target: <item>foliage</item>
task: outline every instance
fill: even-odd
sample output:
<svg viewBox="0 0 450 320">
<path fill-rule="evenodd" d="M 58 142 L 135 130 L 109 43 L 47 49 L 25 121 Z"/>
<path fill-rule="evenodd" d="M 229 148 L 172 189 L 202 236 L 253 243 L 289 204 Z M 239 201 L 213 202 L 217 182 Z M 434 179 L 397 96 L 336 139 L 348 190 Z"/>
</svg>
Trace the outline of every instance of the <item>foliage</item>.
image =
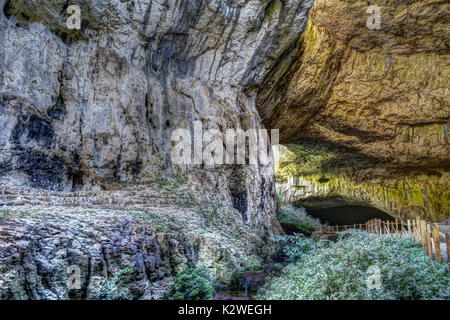
<svg viewBox="0 0 450 320">
<path fill-rule="evenodd" d="M 298 261 L 286 267 L 282 276 L 273 280 L 265 289 L 260 291 L 260 298 L 267 299 L 415 299 L 450 299 L 450 280 L 446 263 L 439 264 L 429 259 L 422 249 L 421 245 L 409 239 L 400 239 L 392 237 L 379 237 L 371 236 L 362 231 L 351 230 L 340 233 L 339 239 L 335 242 L 320 242 L 315 248 L 302 255 Z M 367 272 L 370 266 L 376 266 L 380 268 L 381 289 L 369 289 L 367 283 L 368 279 L 371 274 Z M 291 241 L 291 246 L 296 241 Z"/>
<path fill-rule="evenodd" d="M 254 273 L 258 273 L 262 272 L 261 259 L 256 256 L 249 256 L 244 262 L 242 266 L 233 274 L 233 277 L 231 283 L 231 289 L 238 290 L 239 290 L 241 280 L 245 274 L 250 272 Z"/>
<path fill-rule="evenodd" d="M 179 273 L 175 276 L 175 280 L 169 291 L 169 299 L 180 300 L 208 300 L 212 299 L 214 291 L 212 279 L 209 271 L 205 269 L 201 268 L 190 268 L 190 267 Z"/>
<path fill-rule="evenodd" d="M 309 238 L 305 238 L 302 234 L 295 234 L 293 235 L 288 235 L 276 236 L 271 239 L 279 245 L 279 250 L 278 255 L 289 260 L 293 262 L 299 260 L 301 256 L 313 250 L 317 247 L 321 245 L 321 241 L 317 242 Z"/>
<path fill-rule="evenodd" d="M 281 207 L 277 213 L 277 217 L 280 223 L 294 226 L 297 229 L 304 233 L 309 234 L 315 231 L 315 225 L 316 221 L 312 218 L 305 213 L 307 212 L 301 212 L 300 208 L 297 209 L 289 206 Z"/>
<path fill-rule="evenodd" d="M 127 285 L 133 281 L 134 268 L 124 268 L 114 274 L 112 278 L 109 279 L 104 283 L 99 292 L 98 297 L 101 300 L 122 300 L 127 299 L 127 293 L 126 291 Z"/>
</svg>

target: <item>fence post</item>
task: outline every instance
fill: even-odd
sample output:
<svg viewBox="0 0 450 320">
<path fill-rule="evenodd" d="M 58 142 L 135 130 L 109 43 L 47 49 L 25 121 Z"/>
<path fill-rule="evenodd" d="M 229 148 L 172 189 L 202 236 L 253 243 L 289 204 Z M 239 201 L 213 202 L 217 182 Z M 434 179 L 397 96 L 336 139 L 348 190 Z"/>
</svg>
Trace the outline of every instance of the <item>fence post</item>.
<svg viewBox="0 0 450 320">
<path fill-rule="evenodd" d="M 418 240 L 421 244 L 422 242 L 422 224 L 418 218 L 416 222 L 417 228 L 417 242 Z"/>
<path fill-rule="evenodd" d="M 411 236 L 411 222 L 409 218 L 407 221 L 408 235 L 410 238 Z"/>
<path fill-rule="evenodd" d="M 395 235 L 397 238 L 398 234 L 398 220 L 396 217 L 395 222 Z"/>
<path fill-rule="evenodd" d="M 447 261 L 449 269 L 449 276 L 450 274 L 450 233 L 447 232 L 446 235 L 446 243 L 447 257 Z"/>
<path fill-rule="evenodd" d="M 413 218 L 412 223 L 413 239 L 415 242 L 416 240 L 416 226 L 415 221 Z"/>
<path fill-rule="evenodd" d="M 425 251 L 426 251 L 426 249 L 424 245 L 424 225 L 422 220 L 419 220 L 420 234 L 420 241 Z"/>
<path fill-rule="evenodd" d="M 439 233 L 438 224 L 436 223 L 434 223 L 433 228 L 434 241 L 435 253 L 435 258 L 436 262 L 440 263 L 441 261 L 440 244 L 439 237 Z"/>
<path fill-rule="evenodd" d="M 427 224 L 427 241 L 428 253 L 431 260 L 433 257 L 432 244 L 432 240 L 431 225 L 429 224 Z"/>
</svg>

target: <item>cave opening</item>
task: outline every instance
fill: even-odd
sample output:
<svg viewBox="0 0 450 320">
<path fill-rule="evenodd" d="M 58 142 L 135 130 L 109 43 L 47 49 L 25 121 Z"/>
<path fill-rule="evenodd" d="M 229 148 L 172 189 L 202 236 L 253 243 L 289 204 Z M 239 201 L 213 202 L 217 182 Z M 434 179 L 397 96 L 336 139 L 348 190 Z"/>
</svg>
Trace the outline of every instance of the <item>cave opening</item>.
<svg viewBox="0 0 450 320">
<path fill-rule="evenodd" d="M 333 226 L 340 225 L 338 226 L 347 225 L 358 224 L 362 224 L 369 220 L 374 219 L 380 219 L 384 221 L 394 221 L 395 219 L 390 215 L 376 208 L 367 206 L 357 205 L 342 205 L 342 206 L 323 208 L 306 208 L 309 215 L 315 218 L 320 219 L 322 223 L 326 223 Z"/>
</svg>

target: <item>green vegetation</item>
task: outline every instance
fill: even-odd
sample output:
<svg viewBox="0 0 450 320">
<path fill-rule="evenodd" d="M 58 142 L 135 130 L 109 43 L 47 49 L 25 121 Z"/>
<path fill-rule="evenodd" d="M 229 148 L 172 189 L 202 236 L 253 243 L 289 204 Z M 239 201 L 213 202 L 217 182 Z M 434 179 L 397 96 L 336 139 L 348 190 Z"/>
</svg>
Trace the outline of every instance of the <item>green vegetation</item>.
<svg viewBox="0 0 450 320">
<path fill-rule="evenodd" d="M 125 268 L 115 273 L 112 278 L 108 279 L 104 285 L 101 288 L 97 297 L 101 300 L 125 300 L 130 295 L 126 291 L 127 285 L 133 281 L 134 268 Z"/>
<path fill-rule="evenodd" d="M 286 253 L 290 255 L 296 262 L 286 267 L 281 277 L 273 279 L 270 284 L 260 291 L 259 298 L 268 299 L 290 299 L 294 300 L 315 299 L 450 299 L 450 280 L 446 263 L 439 264 L 429 259 L 420 245 L 409 239 L 374 237 L 362 231 L 350 230 L 340 233 L 336 242 L 324 240 L 314 243 L 302 238 L 294 240 L 286 238 L 287 246 Z M 377 289 L 369 289 L 367 283 L 371 275 L 368 271 L 370 266 L 377 266 L 380 270 L 381 287 Z M 296 251 L 292 251 L 296 244 L 300 248 Z"/>
<path fill-rule="evenodd" d="M 243 264 L 233 275 L 230 288 L 234 290 L 239 290 L 239 286 L 240 282 L 245 274 L 248 273 L 262 273 L 262 269 L 261 258 L 260 258 L 256 256 L 251 256 L 246 260 L 245 260 Z"/>
<path fill-rule="evenodd" d="M 211 300 L 213 296 L 214 291 L 212 279 L 209 271 L 205 269 L 199 268 L 191 268 L 189 267 L 175 276 L 175 280 L 173 284 L 169 290 L 169 299 L 178 300 Z"/>
<path fill-rule="evenodd" d="M 287 211 L 283 211 L 281 208 L 277 213 L 277 217 L 280 223 L 293 226 L 294 227 L 300 231 L 307 234 L 310 234 L 315 231 L 315 226 L 309 221 L 308 220 L 297 215 L 293 215 L 293 214 Z"/>
<path fill-rule="evenodd" d="M 305 238 L 302 234 L 297 234 L 293 235 L 287 235 L 277 236 L 272 239 L 274 242 L 278 244 L 279 248 L 277 256 L 283 259 L 287 259 L 292 262 L 298 261 L 303 255 L 308 253 L 320 246 L 320 242 L 316 242 L 309 238 Z"/>
</svg>

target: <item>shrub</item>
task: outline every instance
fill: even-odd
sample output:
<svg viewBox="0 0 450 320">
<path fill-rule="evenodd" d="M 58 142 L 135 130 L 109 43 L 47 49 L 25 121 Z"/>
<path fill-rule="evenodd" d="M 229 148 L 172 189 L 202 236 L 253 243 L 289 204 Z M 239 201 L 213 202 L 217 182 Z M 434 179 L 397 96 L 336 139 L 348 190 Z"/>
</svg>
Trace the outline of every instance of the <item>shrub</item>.
<svg viewBox="0 0 450 320">
<path fill-rule="evenodd" d="M 308 253 L 316 248 L 321 245 L 321 242 L 316 242 L 308 238 L 306 238 L 301 234 L 296 234 L 292 235 L 275 236 L 272 240 L 276 242 L 279 247 L 277 254 L 280 257 L 284 260 L 286 259 L 292 262 L 296 261 L 300 259 L 302 255 Z"/>
<path fill-rule="evenodd" d="M 252 273 L 261 273 L 262 271 L 261 259 L 256 256 L 249 256 L 244 262 L 242 266 L 238 269 L 236 271 L 233 275 L 230 288 L 233 290 L 240 290 L 243 279 L 243 276 L 247 273 L 251 272 Z"/>
<path fill-rule="evenodd" d="M 129 285 L 133 282 L 134 268 L 126 268 L 117 272 L 109 279 L 102 286 L 98 294 L 98 299 L 103 300 L 126 300 L 130 299 L 129 289 Z"/>
<path fill-rule="evenodd" d="M 409 239 L 374 237 L 362 231 L 351 230 L 341 233 L 336 242 L 328 242 L 328 245 L 318 245 L 300 258 L 297 262 L 286 267 L 282 276 L 273 280 L 268 287 L 260 291 L 259 298 L 270 299 L 291 299 L 295 300 L 308 299 L 450 299 L 450 280 L 446 263 L 439 264 L 429 259 L 422 249 L 421 245 Z M 380 267 L 381 283 L 381 289 L 369 289 L 367 285 L 368 275 L 367 271 L 370 266 L 376 266 Z"/>
<path fill-rule="evenodd" d="M 304 208 L 297 208 L 291 205 L 287 206 L 281 207 L 277 213 L 277 218 L 281 224 L 290 229 L 293 227 L 301 232 L 309 235 L 315 231 L 315 225 L 319 224 L 318 220 L 308 216 Z M 288 230 L 285 231 L 288 232 Z"/>
<path fill-rule="evenodd" d="M 212 279 L 209 271 L 205 269 L 199 268 L 187 268 L 186 270 L 176 275 L 175 279 L 173 284 L 169 290 L 169 299 L 180 300 L 208 300 L 212 299 L 214 291 Z"/>
</svg>

